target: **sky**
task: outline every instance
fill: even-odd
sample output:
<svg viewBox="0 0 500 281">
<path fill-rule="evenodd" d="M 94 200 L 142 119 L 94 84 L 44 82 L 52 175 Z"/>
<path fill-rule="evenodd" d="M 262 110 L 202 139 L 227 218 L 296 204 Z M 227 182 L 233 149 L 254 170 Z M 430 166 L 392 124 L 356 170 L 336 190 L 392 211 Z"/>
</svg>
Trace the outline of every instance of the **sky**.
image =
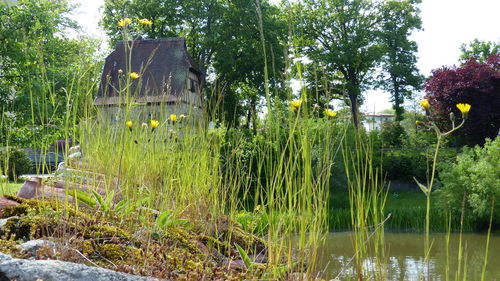
<svg viewBox="0 0 500 281">
<path fill-rule="evenodd" d="M 423 30 L 412 34 L 411 38 L 417 42 L 419 48 L 417 66 L 423 75 L 429 76 L 432 70 L 445 66 L 457 65 L 460 54 L 460 46 L 475 39 L 500 42 L 500 0 L 424 0 L 420 5 Z M 79 5 L 73 18 L 83 27 L 82 32 L 106 41 L 106 35 L 98 26 L 102 11 L 103 0 L 70 0 L 70 3 Z M 388 93 L 381 91 L 366 91 L 365 96 L 365 102 L 361 109 L 362 111 L 377 112 L 391 107 Z M 271 0 L 272 3 L 280 0 Z"/>
</svg>

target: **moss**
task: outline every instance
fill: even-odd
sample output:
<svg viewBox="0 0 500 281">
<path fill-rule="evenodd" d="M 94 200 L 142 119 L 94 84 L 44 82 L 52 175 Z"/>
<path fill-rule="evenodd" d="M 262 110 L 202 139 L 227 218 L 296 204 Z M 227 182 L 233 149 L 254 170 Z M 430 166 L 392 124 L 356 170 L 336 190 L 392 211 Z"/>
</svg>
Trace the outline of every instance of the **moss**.
<svg viewBox="0 0 500 281">
<path fill-rule="evenodd" d="M 84 227 L 80 227 L 80 232 L 82 236 L 86 239 L 97 239 L 114 238 L 130 240 L 132 235 L 124 230 L 117 227 L 105 224 L 94 224 Z"/>
<path fill-rule="evenodd" d="M 24 204 L 19 204 L 21 205 L 12 206 L 8 206 L 3 209 L 2 209 L 1 213 L 0 218 L 8 218 L 14 216 L 21 216 L 27 214 L 28 211 L 30 207 L 29 206 Z"/>
<path fill-rule="evenodd" d="M 85 250 L 83 251 L 85 255 L 97 261 L 102 260 L 105 262 L 110 261 L 116 264 L 138 264 L 144 261 L 144 257 L 143 253 L 140 249 L 130 246 L 123 245 L 110 243 L 110 244 L 91 243 L 87 240 L 83 242 L 87 245 L 85 245 Z"/>
<path fill-rule="evenodd" d="M 11 240 L 0 240 L 0 252 L 6 254 L 16 257 L 20 256 L 21 254 L 21 252 L 19 248 L 18 249 L 19 242 Z"/>
<path fill-rule="evenodd" d="M 10 217 L 5 226 L 5 240 L 0 240 L 0 251 L 10 253 L 15 251 L 16 239 L 37 239 L 42 238 L 51 240 L 65 247 L 57 247 L 57 251 L 47 250 L 36 257 L 46 259 L 57 259 L 74 262 L 93 263 L 99 266 L 128 273 L 144 275 L 175 280 L 237 280 L 250 279 L 255 276 L 248 272 L 242 272 L 237 269 L 230 269 L 222 263 L 225 257 L 220 253 L 229 253 L 229 257 L 236 252 L 231 243 L 237 243 L 248 249 L 260 242 L 255 236 L 246 233 L 236 225 L 231 225 L 222 231 L 220 237 L 214 237 L 206 235 L 196 235 L 180 226 L 167 228 L 158 239 L 152 239 L 148 232 L 138 237 L 133 237 L 129 231 L 120 226 L 123 222 L 115 218 L 85 213 L 70 206 L 51 201 L 40 201 L 11 197 L 20 205 L 6 208 L 1 217 Z"/>
</svg>

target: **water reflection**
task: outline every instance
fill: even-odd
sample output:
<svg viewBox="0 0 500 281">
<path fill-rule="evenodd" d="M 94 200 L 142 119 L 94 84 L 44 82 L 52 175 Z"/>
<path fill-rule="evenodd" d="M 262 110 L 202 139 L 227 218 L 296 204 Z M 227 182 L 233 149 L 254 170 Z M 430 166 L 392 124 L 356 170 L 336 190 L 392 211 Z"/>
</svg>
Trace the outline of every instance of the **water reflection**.
<svg viewBox="0 0 500 281">
<path fill-rule="evenodd" d="M 486 235 L 480 234 L 463 234 L 462 243 L 462 264 L 458 262 L 459 250 L 459 234 L 450 234 L 449 248 L 446 247 L 446 234 L 431 234 L 431 240 L 433 244 L 432 249 L 429 255 L 428 262 L 424 260 L 424 235 L 419 233 L 385 233 L 384 256 L 381 260 L 371 255 L 363 260 L 363 271 L 369 276 L 385 276 L 384 280 L 396 280 L 400 281 L 407 280 L 455 280 L 457 271 L 460 267 L 460 280 L 464 280 L 462 275 L 467 274 L 467 280 L 481 280 L 481 274 L 484 260 L 486 241 Z M 351 260 L 354 254 L 352 243 L 352 234 L 347 232 L 329 234 L 322 252 L 320 268 L 324 269 L 322 277 L 327 278 L 333 278 L 339 276 L 340 280 L 352 279 L 356 275 L 355 260 Z M 491 239 L 485 280 L 500 281 L 500 236 L 492 236 Z M 373 248 L 368 252 L 373 253 Z"/>
</svg>

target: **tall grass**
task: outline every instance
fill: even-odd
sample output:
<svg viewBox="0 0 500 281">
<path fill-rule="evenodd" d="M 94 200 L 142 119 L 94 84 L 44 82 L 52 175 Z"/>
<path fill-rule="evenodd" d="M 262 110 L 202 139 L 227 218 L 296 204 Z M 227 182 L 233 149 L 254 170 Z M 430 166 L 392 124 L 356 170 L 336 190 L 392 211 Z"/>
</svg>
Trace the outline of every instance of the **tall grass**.
<svg viewBox="0 0 500 281">
<path fill-rule="evenodd" d="M 384 212 L 388 191 L 386 187 L 380 170 L 373 168 L 373 158 L 372 145 L 369 138 L 363 137 L 362 133 L 358 133 L 355 138 L 355 146 L 348 146 L 345 142 L 342 149 L 348 184 L 351 224 L 353 235 L 352 241 L 355 252 L 356 272 L 356 276 L 358 280 L 362 280 L 372 275 L 376 279 L 381 280 L 385 280 L 385 267 L 384 224 L 390 218 L 390 214 L 386 217 Z M 373 263 L 377 267 L 372 269 L 372 272 L 365 272 L 364 261 L 369 255 L 375 257 Z M 373 249 L 368 249 L 368 241 L 374 238 Z"/>
<path fill-rule="evenodd" d="M 318 271 L 318 253 L 328 230 L 330 203 L 330 180 L 338 172 L 332 169 L 334 160 L 342 153 L 347 180 L 349 209 L 337 213 L 334 220 L 341 224 L 348 224 L 353 232 L 352 240 L 355 251 L 356 280 L 372 279 L 385 280 L 387 250 L 384 238 L 385 225 L 405 223 L 391 221 L 397 214 L 388 215 L 386 207 L 388 192 L 381 171 L 374 168 L 372 146 L 369 140 L 358 134 L 354 136 L 354 145 L 348 144 L 345 137 L 350 125 L 326 117 L 320 118 L 318 112 L 311 112 L 307 91 L 303 89 L 299 97 L 304 103 L 292 111 L 279 110 L 283 105 L 271 100 L 267 89 L 268 114 L 262 129 L 253 137 L 257 144 L 251 158 L 237 152 L 245 143 L 244 139 L 226 137 L 227 128 L 206 128 L 211 118 L 192 106 L 159 104 L 160 111 L 151 111 L 152 118 L 160 122 L 159 128 L 152 128 L 144 112 L 150 110 L 147 106 L 134 104 L 133 97 L 139 93 L 130 93 L 131 77 L 124 75 L 120 94 L 125 102 L 117 107 L 116 121 L 111 122 L 105 111 L 93 105 L 93 95 L 98 84 L 94 80 L 96 68 L 90 68 L 72 78 L 65 90 L 67 100 L 62 131 L 66 139 L 72 139 L 80 144 L 83 157 L 80 162 L 65 158 L 67 166 L 79 170 L 65 180 L 107 194 L 106 201 L 114 202 L 115 215 L 123 220 L 123 225 L 133 230 L 143 230 L 150 235 L 158 231 L 157 215 L 170 210 L 176 219 L 184 219 L 188 222 L 184 227 L 200 235 L 207 235 L 233 243 L 233 238 L 243 226 L 237 222 L 242 211 L 258 209 L 263 224 L 251 234 L 259 234 L 265 242 L 268 266 L 263 278 L 287 279 L 286 273 L 300 272 L 300 279 L 313 279 Z M 403 211 L 426 220 L 418 222 L 417 227 L 425 228 L 427 236 L 430 228 L 429 211 L 433 177 L 427 190 L 427 210 L 409 208 Z M 36 115 L 33 109 L 33 124 L 37 114 L 43 125 L 47 125 L 52 115 L 46 104 Z M 374 256 L 377 267 L 372 270 L 364 268 L 364 260 L 369 256 Z M 43 95 L 49 101 L 56 98 L 48 80 Z M 130 72 L 130 59 L 133 55 L 133 48 L 126 43 L 127 61 L 126 75 Z M 186 119 L 175 121 L 168 116 L 181 113 L 187 115 Z M 231 147 L 230 154 L 224 155 L 222 148 L 229 143 Z M 48 168 L 42 163 L 37 172 L 45 172 Z M 249 246 L 245 250 L 256 256 L 257 252 Z M 373 249 L 368 246 L 369 240 L 374 240 Z M 297 73 L 301 74 L 300 65 L 295 65 Z M 132 121 L 132 127 L 125 126 L 126 121 Z M 142 225 L 138 226 L 136 220 L 141 220 Z M 43 143 L 47 149 L 50 143 Z"/>
</svg>

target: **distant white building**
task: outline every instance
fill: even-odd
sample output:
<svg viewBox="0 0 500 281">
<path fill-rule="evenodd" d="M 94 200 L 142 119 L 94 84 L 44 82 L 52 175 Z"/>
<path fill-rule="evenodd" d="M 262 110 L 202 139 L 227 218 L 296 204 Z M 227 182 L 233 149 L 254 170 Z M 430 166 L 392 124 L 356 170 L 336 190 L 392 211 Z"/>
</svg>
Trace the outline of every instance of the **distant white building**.
<svg viewBox="0 0 500 281">
<path fill-rule="evenodd" d="M 395 120 L 395 116 L 394 114 L 382 113 L 365 113 L 367 114 L 363 114 L 364 118 L 365 119 L 361 122 L 367 131 L 377 130 L 381 129 L 383 124 L 386 122 L 394 121 Z"/>
</svg>

